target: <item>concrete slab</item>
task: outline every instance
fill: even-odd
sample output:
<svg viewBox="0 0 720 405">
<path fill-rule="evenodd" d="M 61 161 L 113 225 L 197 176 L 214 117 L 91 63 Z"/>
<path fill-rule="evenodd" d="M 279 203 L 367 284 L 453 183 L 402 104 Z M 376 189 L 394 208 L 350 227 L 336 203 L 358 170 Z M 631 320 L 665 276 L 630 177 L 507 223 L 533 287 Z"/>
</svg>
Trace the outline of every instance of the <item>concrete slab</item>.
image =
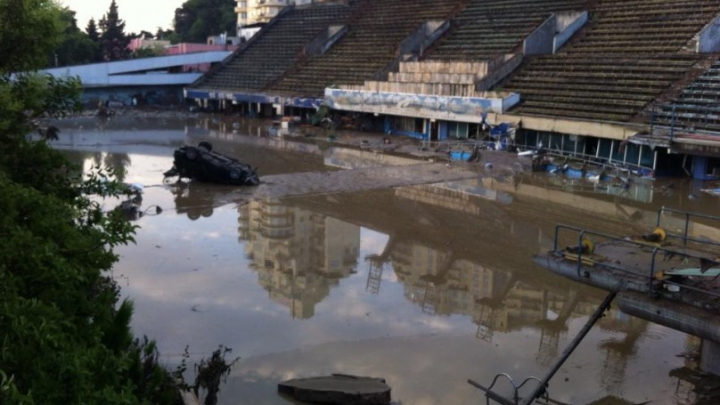
<svg viewBox="0 0 720 405">
<path fill-rule="evenodd" d="M 255 190 L 254 198 L 275 198 L 304 195 L 328 194 L 365 191 L 402 186 L 437 183 L 449 181 L 461 180 L 481 177 L 481 171 L 466 164 L 459 163 L 455 164 L 436 163 L 404 166 L 377 167 L 372 168 L 332 172 L 316 172 L 266 176 L 261 177 L 262 184 Z"/>
<path fill-rule="evenodd" d="M 296 400 L 315 404 L 362 405 L 383 405 L 390 404 L 391 398 L 391 387 L 386 384 L 384 379 L 346 375 L 335 374 L 328 376 L 300 379 L 294 379 L 278 384 L 279 393 L 287 395 Z"/>
</svg>

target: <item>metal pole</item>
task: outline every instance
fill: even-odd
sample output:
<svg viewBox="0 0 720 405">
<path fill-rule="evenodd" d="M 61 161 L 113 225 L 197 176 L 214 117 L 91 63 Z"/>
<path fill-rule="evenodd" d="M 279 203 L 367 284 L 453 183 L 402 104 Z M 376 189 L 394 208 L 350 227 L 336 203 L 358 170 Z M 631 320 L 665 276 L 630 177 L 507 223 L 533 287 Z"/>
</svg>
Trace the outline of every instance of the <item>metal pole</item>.
<svg viewBox="0 0 720 405">
<path fill-rule="evenodd" d="M 657 147 L 654 153 L 654 154 L 653 166 L 652 169 L 654 173 L 657 169 L 658 156 L 658 152 Z"/>
<path fill-rule="evenodd" d="M 652 138 L 654 135 L 654 126 L 656 110 L 657 106 L 655 105 L 653 105 L 653 107 L 651 111 L 650 122 L 650 137 Z"/>
<path fill-rule="evenodd" d="M 611 292 L 606 297 L 582 329 L 565 350 L 553 367 L 537 386 L 530 396 L 526 398 L 524 405 L 530 405 L 546 391 L 546 387 L 549 382 L 581 342 L 593 326 L 603 315 L 605 311 L 609 308 L 616 295 L 616 292 Z"/>
<path fill-rule="evenodd" d="M 676 118 L 676 104 L 673 104 L 672 111 L 671 121 L 670 138 L 670 142 L 671 144 L 674 138 L 674 134 Z"/>
</svg>

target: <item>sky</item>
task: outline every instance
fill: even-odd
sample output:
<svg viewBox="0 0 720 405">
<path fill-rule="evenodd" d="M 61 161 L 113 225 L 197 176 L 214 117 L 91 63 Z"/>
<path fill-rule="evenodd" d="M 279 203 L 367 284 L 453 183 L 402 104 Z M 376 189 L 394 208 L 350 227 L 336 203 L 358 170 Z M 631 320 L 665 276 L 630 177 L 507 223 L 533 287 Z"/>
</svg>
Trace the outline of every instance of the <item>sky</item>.
<svg viewBox="0 0 720 405">
<path fill-rule="evenodd" d="M 181 6 L 185 0 L 116 0 L 120 18 L 126 22 L 126 32 L 137 32 L 144 30 L 154 33 L 158 27 L 171 28 L 175 9 Z M 93 17 L 98 22 L 108 10 L 111 0 L 59 0 L 59 3 L 75 11 L 79 27 L 84 30 L 89 20 Z"/>
</svg>

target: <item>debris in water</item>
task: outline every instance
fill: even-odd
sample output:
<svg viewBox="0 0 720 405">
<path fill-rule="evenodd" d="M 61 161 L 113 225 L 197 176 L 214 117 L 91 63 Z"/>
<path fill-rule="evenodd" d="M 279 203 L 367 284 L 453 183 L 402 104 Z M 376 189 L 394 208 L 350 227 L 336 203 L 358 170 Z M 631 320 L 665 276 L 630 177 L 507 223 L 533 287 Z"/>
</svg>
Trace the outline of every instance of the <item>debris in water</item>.
<svg viewBox="0 0 720 405">
<path fill-rule="evenodd" d="M 391 403 L 391 387 L 387 385 L 385 380 L 381 378 L 360 377 L 340 374 L 334 374 L 329 376 L 289 380 L 278 384 L 278 392 L 289 396 L 298 401 L 321 404 L 366 405 L 386 405 Z"/>
<path fill-rule="evenodd" d="M 234 159 L 212 151 L 212 145 L 208 142 L 200 142 L 198 147 L 184 146 L 174 151 L 174 164 L 171 170 L 164 173 L 165 178 L 177 176 L 203 182 L 226 184 L 255 186 L 260 183 L 256 170 L 249 165 L 240 162 Z"/>
</svg>

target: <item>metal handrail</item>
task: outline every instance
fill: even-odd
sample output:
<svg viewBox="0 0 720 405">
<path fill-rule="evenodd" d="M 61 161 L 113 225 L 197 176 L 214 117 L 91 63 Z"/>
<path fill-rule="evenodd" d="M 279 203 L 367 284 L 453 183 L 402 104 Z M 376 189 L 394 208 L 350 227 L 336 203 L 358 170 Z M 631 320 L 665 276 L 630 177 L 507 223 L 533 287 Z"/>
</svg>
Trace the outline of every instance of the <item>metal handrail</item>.
<svg viewBox="0 0 720 405">
<path fill-rule="evenodd" d="M 589 278 L 589 273 L 587 270 L 582 274 L 583 265 L 582 260 L 582 244 L 583 238 L 587 235 L 591 235 L 644 248 L 649 248 L 647 244 L 595 231 L 590 231 L 577 227 L 561 224 L 556 226 L 555 230 L 554 247 L 553 252 L 560 252 L 558 247 L 560 231 L 565 230 L 574 231 L 578 232 L 578 246 L 577 273 L 578 277 Z M 653 294 L 653 281 L 656 275 L 655 272 L 657 257 L 657 253 L 662 252 L 669 254 L 676 254 L 691 258 L 698 259 L 707 260 L 707 258 L 696 254 L 678 251 L 671 248 L 657 246 L 653 248 L 650 264 L 650 271 L 648 279 L 648 293 Z M 628 269 L 604 263 L 597 263 L 598 266 L 632 275 L 636 277 L 642 277 L 639 273 L 628 270 Z M 672 282 L 667 282 L 667 284 L 678 285 L 684 288 L 709 295 L 715 297 L 720 297 L 720 293 Z M 712 245 L 718 245 L 713 242 Z"/>
<path fill-rule="evenodd" d="M 533 376 L 529 376 L 531 377 L 526 378 L 517 388 L 518 391 L 530 381 L 536 381 L 540 384 L 537 384 L 542 386 L 543 382 L 540 378 Z M 545 395 L 541 395 L 537 397 L 539 398 L 543 397 L 548 401 L 550 400 L 549 387 L 547 383 L 543 391 Z M 531 401 L 535 401 L 537 398 L 535 398 Z"/>
<path fill-rule="evenodd" d="M 716 216 L 685 211 L 668 208 L 664 206 L 658 210 L 656 220 L 656 227 L 660 227 L 662 216 L 665 213 L 679 214 L 685 216 L 684 232 L 683 236 L 675 235 L 667 235 L 675 238 L 682 239 L 686 246 L 688 241 L 713 245 L 716 246 L 720 246 L 720 243 L 709 241 L 703 241 L 688 237 L 689 230 L 690 218 L 702 218 L 720 221 L 720 216 Z"/>
</svg>

